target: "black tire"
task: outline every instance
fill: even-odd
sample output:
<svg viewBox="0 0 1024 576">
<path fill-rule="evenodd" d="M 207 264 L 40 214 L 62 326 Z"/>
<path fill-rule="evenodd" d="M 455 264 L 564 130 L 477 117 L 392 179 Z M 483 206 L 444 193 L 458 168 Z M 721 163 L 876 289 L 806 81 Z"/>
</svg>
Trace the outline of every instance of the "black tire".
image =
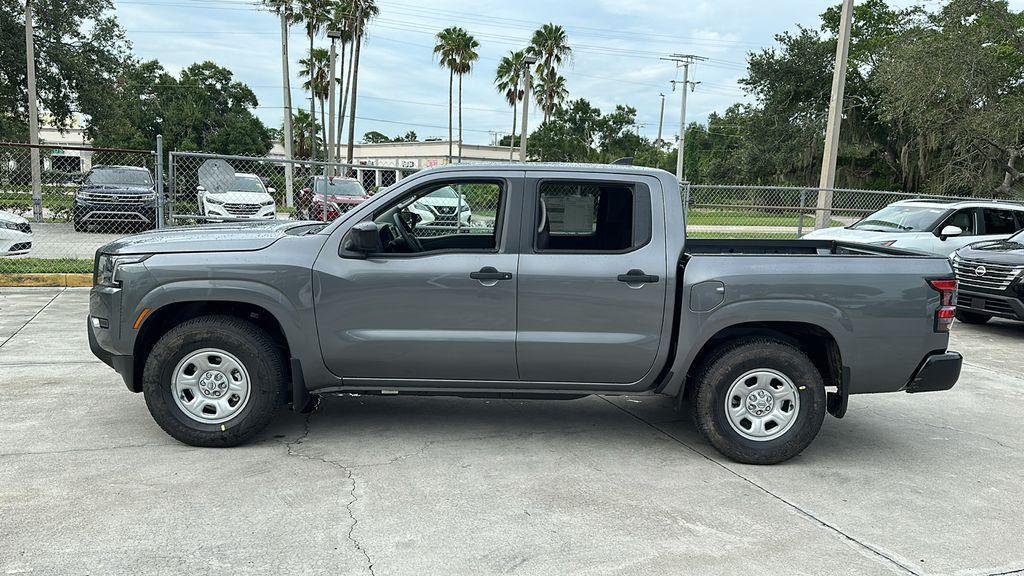
<svg viewBox="0 0 1024 576">
<path fill-rule="evenodd" d="M 188 445 L 203 447 L 227 447 L 241 444 L 249 440 L 267 426 L 278 409 L 286 400 L 287 371 L 284 354 L 266 332 L 250 322 L 231 316 L 205 316 L 189 320 L 171 329 L 159 339 L 150 352 L 145 364 L 143 378 L 143 390 L 147 406 L 153 418 L 163 430 L 176 439 Z M 172 375 L 179 362 L 188 355 L 203 348 L 216 348 L 234 355 L 241 361 L 250 377 L 250 390 L 247 402 L 231 419 L 221 423 L 209 424 L 192 419 L 176 404 L 172 389 Z"/>
<path fill-rule="evenodd" d="M 774 464 L 782 462 L 798 454 L 811 443 L 819 431 L 826 413 L 826 393 L 821 375 L 809 358 L 798 347 L 780 340 L 769 338 L 749 338 L 726 344 L 711 354 L 698 370 L 690 404 L 696 426 L 711 445 L 728 458 L 744 464 Z M 766 440 L 753 440 L 742 435 L 734 429 L 726 413 L 726 403 L 731 385 L 748 372 L 759 369 L 768 369 L 783 374 L 795 385 L 799 408 L 794 420 L 782 434 Z"/>
<path fill-rule="evenodd" d="M 986 324 L 993 316 L 984 314 L 958 309 L 955 310 L 955 318 L 959 321 L 968 324 Z"/>
</svg>

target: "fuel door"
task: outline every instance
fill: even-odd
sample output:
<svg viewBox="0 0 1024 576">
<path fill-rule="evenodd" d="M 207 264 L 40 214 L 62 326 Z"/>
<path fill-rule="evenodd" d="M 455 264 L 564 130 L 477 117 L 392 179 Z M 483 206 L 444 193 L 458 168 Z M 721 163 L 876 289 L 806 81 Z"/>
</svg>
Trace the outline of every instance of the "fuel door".
<svg viewBox="0 0 1024 576">
<path fill-rule="evenodd" d="M 694 285 L 691 289 L 689 309 L 694 312 L 706 312 L 714 309 L 724 301 L 725 297 L 725 286 L 723 282 L 711 280 L 713 281 L 705 281 Z"/>
</svg>

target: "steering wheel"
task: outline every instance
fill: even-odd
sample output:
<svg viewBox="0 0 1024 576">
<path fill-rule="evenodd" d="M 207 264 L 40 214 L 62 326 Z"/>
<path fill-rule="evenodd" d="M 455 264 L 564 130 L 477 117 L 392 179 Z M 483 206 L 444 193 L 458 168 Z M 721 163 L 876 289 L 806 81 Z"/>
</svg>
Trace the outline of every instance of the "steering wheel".
<svg viewBox="0 0 1024 576">
<path fill-rule="evenodd" d="M 415 253 L 422 252 L 423 248 L 418 238 L 416 238 L 412 231 L 407 225 L 405 221 L 401 218 L 400 211 L 396 211 L 393 216 L 393 220 L 398 231 L 409 248 L 411 252 Z"/>
</svg>

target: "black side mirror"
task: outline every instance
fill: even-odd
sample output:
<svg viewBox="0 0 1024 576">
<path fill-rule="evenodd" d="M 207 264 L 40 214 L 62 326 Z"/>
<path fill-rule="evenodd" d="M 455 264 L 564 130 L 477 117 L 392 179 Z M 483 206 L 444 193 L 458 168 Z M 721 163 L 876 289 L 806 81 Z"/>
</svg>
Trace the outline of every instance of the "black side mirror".
<svg viewBox="0 0 1024 576">
<path fill-rule="evenodd" d="M 343 257 L 356 258 L 366 258 L 368 254 L 380 253 L 384 250 L 380 238 L 380 233 L 378 225 L 374 222 L 370 221 L 364 221 L 356 224 L 347 232 L 342 241 L 341 252 Z"/>
</svg>

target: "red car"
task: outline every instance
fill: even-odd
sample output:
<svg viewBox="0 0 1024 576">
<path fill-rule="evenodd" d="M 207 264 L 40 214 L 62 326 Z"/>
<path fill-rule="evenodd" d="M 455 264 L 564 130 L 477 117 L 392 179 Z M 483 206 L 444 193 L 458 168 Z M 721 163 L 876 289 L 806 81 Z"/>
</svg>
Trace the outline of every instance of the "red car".
<svg viewBox="0 0 1024 576">
<path fill-rule="evenodd" d="M 333 177 L 315 176 L 309 178 L 305 187 L 301 189 L 297 199 L 297 209 L 294 218 L 302 220 L 331 221 L 371 197 L 357 179 L 339 176 Z"/>
</svg>

